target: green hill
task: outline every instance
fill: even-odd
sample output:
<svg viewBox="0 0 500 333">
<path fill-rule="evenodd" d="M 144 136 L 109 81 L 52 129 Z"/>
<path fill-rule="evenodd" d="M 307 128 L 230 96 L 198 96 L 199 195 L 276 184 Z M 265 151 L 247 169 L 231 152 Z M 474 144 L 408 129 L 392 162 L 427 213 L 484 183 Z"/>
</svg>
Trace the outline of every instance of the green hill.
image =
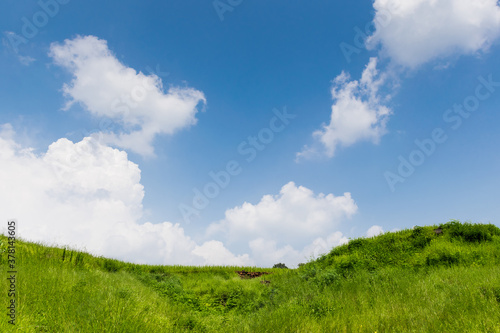
<svg viewBox="0 0 500 333">
<path fill-rule="evenodd" d="M 9 245 L 6 237 L 0 236 L 2 305 L 5 313 L 0 323 L 0 332 L 177 332 L 182 331 L 205 332 L 500 332 L 500 229 L 493 225 L 467 224 L 453 221 L 442 225 L 419 227 L 369 238 L 356 239 L 296 269 L 275 269 L 248 267 L 202 267 L 137 265 L 90 255 L 84 252 L 21 241 L 16 241 L 16 320 L 14 325 L 8 324 L 10 277 L 7 257 Z M 242 279 L 235 271 L 272 273 L 251 279 Z"/>
</svg>

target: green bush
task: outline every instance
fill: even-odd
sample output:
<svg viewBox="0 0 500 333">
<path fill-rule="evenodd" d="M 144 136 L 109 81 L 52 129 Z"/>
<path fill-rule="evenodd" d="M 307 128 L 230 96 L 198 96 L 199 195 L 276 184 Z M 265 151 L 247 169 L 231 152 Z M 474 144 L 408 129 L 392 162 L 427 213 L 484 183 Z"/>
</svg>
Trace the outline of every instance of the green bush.
<svg viewBox="0 0 500 333">
<path fill-rule="evenodd" d="M 459 249 L 454 248 L 453 246 L 446 243 L 445 243 L 432 247 L 426 257 L 426 264 L 429 266 L 449 266 L 460 263 L 462 257 Z"/>
<path fill-rule="evenodd" d="M 475 242 L 483 242 L 492 241 L 494 236 L 500 235 L 500 229 L 494 225 L 490 224 L 475 224 L 465 223 L 461 224 L 460 222 L 454 220 L 447 223 L 442 226 L 443 229 L 448 231 L 451 237 L 457 239 L 472 243 Z"/>
<path fill-rule="evenodd" d="M 138 273 L 137 277 L 141 282 L 150 287 L 154 290 L 159 294 L 165 296 L 170 296 L 172 297 L 179 296 L 183 293 L 183 289 L 181 281 L 178 277 L 165 273 L 159 273 Z"/>
<path fill-rule="evenodd" d="M 300 268 L 299 273 L 300 278 L 306 281 L 315 277 L 318 272 L 318 270 L 317 265 L 310 263 L 306 265 L 305 265 Z"/>
<path fill-rule="evenodd" d="M 359 266 L 361 265 L 358 255 L 348 255 L 350 256 L 345 255 L 338 258 L 337 263 L 337 267 L 343 276 L 345 277 L 349 275 L 352 272 Z"/>
<path fill-rule="evenodd" d="M 415 226 L 410 237 L 411 244 L 416 248 L 420 249 L 424 248 L 431 242 L 432 238 L 429 234 L 424 227 Z"/>
<path fill-rule="evenodd" d="M 318 286 L 322 287 L 326 287 L 334 285 L 340 282 L 341 276 L 342 275 L 338 274 L 337 270 L 333 268 L 329 268 L 322 271 L 314 277 L 314 281 Z"/>
<path fill-rule="evenodd" d="M 104 261 L 102 263 L 102 267 L 106 272 L 110 272 L 113 273 L 119 271 L 120 267 L 121 266 L 119 261 L 114 260 L 110 259 L 104 259 Z"/>
<path fill-rule="evenodd" d="M 361 249 L 366 245 L 368 241 L 366 239 L 362 238 L 358 238 L 356 239 L 350 240 L 347 246 L 351 253 L 354 251 Z"/>
</svg>

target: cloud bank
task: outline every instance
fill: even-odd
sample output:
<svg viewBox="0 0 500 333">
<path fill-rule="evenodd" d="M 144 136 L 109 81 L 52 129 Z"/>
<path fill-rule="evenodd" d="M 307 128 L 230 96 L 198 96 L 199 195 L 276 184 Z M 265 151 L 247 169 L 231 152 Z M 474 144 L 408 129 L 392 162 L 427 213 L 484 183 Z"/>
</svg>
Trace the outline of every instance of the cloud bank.
<svg viewBox="0 0 500 333">
<path fill-rule="evenodd" d="M 120 124 L 123 130 L 119 133 L 108 132 L 99 134 L 99 139 L 102 143 L 109 144 L 146 156 L 154 155 L 154 149 L 152 143 L 156 135 L 163 134 L 171 134 L 176 131 L 196 123 L 197 105 L 206 102 L 203 92 L 190 88 L 170 87 L 166 93 L 163 90 L 163 84 L 160 78 L 154 74 L 146 75 L 122 64 L 112 53 L 109 49 L 106 41 L 93 36 L 78 36 L 61 44 L 55 43 L 51 44 L 49 55 L 53 58 L 55 63 L 69 71 L 73 77 L 71 83 L 63 85 L 63 92 L 70 99 L 66 106 L 68 108 L 75 103 L 79 103 L 94 116 L 109 119 Z"/>
<path fill-rule="evenodd" d="M 38 241 L 46 244 L 67 245 L 96 254 L 136 263 L 198 265 L 248 265 L 271 266 L 278 262 L 285 262 L 291 267 L 313 256 L 328 252 L 332 247 L 346 243 L 347 239 L 338 229 L 343 222 L 357 212 L 357 206 L 349 193 L 345 193 L 341 196 L 314 194 L 311 190 L 291 182 L 282 187 L 279 195 L 264 195 L 258 204 L 247 203 L 227 210 L 224 219 L 209 226 L 204 242 L 198 243 L 186 235 L 181 225 L 168 222 L 138 224 L 143 214 L 144 189 L 140 182 L 141 172 L 137 164 L 131 162 L 125 152 L 105 145 L 93 138 L 87 137 L 76 143 L 64 138 L 52 143 L 44 154 L 37 154 L 30 148 L 23 147 L 15 141 L 16 134 L 10 124 L 0 125 L 0 181 L 9 191 L 0 191 L 0 201 L 5 209 L 0 211 L 0 220 L 17 219 L 19 236 L 30 241 Z M 237 248 L 239 243 L 246 246 L 231 252 L 229 246 Z M 218 236 L 225 241 L 217 240 L 213 236 Z"/>
<path fill-rule="evenodd" d="M 142 200 L 144 196 L 144 189 L 140 182 L 140 168 L 134 163 L 129 161 L 125 152 L 104 145 L 92 138 L 85 138 L 77 144 L 63 138 L 50 145 L 44 154 L 39 155 L 15 142 L 15 133 L 9 124 L 0 126 L 0 181 L 8 191 L 0 191 L 0 201 L 3 208 L 0 213 L 0 220 L 17 219 L 19 227 L 19 234 L 22 238 L 51 244 L 68 245 L 97 254 L 137 263 L 198 265 L 207 264 L 226 264 L 243 265 L 254 264 L 247 255 L 235 256 L 220 243 L 208 242 L 199 245 L 186 235 L 181 225 L 168 222 L 156 224 L 149 223 L 141 224 L 137 222 L 142 215 Z"/>
<path fill-rule="evenodd" d="M 253 257 L 257 262 L 269 265 L 281 261 L 291 263 L 295 265 L 306 260 L 311 255 L 327 252 L 334 246 L 346 243 L 347 239 L 337 231 L 342 222 L 356 213 L 358 208 L 356 204 L 349 193 L 345 193 L 341 196 L 327 195 L 322 193 L 315 195 L 313 191 L 302 186 L 297 186 L 292 181 L 282 187 L 279 195 L 264 195 L 258 204 L 245 203 L 226 211 L 224 219 L 211 225 L 207 231 L 210 236 L 222 234 L 228 242 L 228 246 L 235 243 L 248 244 Z"/>
</svg>

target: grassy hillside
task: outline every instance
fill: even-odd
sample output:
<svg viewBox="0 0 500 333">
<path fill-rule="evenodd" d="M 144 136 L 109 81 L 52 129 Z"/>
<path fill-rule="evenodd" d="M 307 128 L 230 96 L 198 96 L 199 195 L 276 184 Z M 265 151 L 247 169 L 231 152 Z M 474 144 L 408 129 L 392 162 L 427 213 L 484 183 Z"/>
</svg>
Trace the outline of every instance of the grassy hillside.
<svg viewBox="0 0 500 333">
<path fill-rule="evenodd" d="M 418 227 L 394 233 L 388 233 L 369 239 L 356 239 L 295 270 L 230 267 L 196 267 L 135 265 L 105 258 L 98 258 L 82 252 L 19 241 L 16 245 L 16 264 L 17 318 L 15 326 L 8 324 L 9 318 L 4 314 L 0 323 L 0 332 L 175 332 L 182 331 L 205 332 L 500 332 L 500 229 L 492 225 L 461 224 L 455 221 L 439 226 Z M 9 288 L 7 259 L 8 243 L 3 235 L 0 239 L 2 276 L 0 301 L 6 314 L 9 300 L 6 292 Z M 241 279 L 235 271 L 244 269 L 250 271 L 264 271 L 272 273 L 255 279 Z M 443 230 L 439 235 L 434 230 L 439 227 Z"/>
</svg>

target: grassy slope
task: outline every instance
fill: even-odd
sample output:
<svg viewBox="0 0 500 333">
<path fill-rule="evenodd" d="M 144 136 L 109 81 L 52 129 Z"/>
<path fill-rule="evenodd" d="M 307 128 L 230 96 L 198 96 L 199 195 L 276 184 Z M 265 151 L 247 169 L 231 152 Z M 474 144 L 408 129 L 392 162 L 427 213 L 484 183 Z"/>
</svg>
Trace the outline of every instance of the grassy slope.
<svg viewBox="0 0 500 333">
<path fill-rule="evenodd" d="M 385 234 L 371 239 L 357 239 L 296 270 L 260 269 L 274 273 L 257 279 L 242 280 L 233 272 L 243 268 L 231 267 L 198 267 L 133 265 L 114 260 L 93 257 L 85 253 L 24 242 L 17 242 L 18 296 L 17 323 L 14 330 L 8 323 L 6 314 L 0 322 L 0 332 L 173 332 L 182 331 L 213 332 L 464 332 L 500 332 L 500 229 L 490 225 L 471 225 L 452 222 L 443 226 L 443 235 L 435 235 L 433 226 Z M 6 255 L 2 252 L 1 291 L 0 304 L 7 305 Z M 1 250 L 6 249 L 6 238 L 1 237 Z M 272 281 L 269 286 L 259 283 L 264 279 Z"/>
</svg>

